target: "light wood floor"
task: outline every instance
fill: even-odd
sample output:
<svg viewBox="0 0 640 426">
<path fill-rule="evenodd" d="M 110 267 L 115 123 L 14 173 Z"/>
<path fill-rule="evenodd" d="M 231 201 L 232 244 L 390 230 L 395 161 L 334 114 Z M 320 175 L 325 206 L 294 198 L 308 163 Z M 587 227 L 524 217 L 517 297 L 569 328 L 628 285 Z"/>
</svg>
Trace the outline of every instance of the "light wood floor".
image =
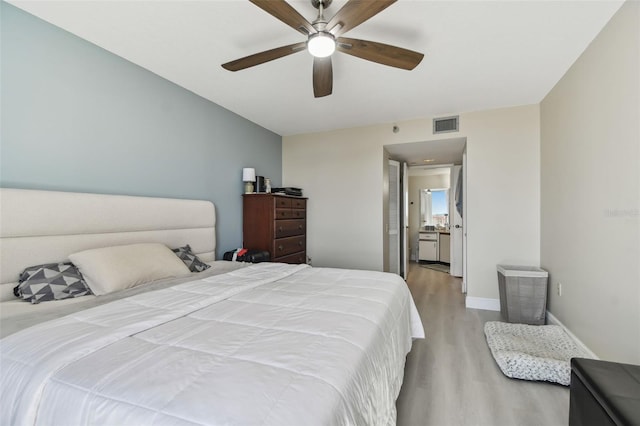
<svg viewBox="0 0 640 426">
<path fill-rule="evenodd" d="M 407 358 L 404 381 L 397 403 L 398 415 L 397 426 L 458 425 L 489 425 L 493 426 L 532 425 L 568 425 L 569 391 L 566 387 L 549 383 L 531 382 L 506 378 L 499 369 L 489 351 L 483 331 L 485 321 L 500 320 L 499 312 L 465 309 L 464 296 L 460 290 L 460 280 L 445 273 L 428 269 L 412 263 L 407 281 L 421 316 L 427 339 L 414 341 L 413 347 Z"/>
</svg>

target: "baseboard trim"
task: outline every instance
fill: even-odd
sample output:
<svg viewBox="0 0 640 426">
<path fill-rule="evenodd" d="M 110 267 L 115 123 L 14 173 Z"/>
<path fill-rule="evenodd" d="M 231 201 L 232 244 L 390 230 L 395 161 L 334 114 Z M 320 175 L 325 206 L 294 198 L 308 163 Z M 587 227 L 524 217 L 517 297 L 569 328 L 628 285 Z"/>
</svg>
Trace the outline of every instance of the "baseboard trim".
<svg viewBox="0 0 640 426">
<path fill-rule="evenodd" d="M 473 297 L 467 296 L 465 299 L 465 307 L 469 309 L 476 309 L 494 311 L 500 311 L 500 300 L 498 299 L 487 298 Z"/>
<path fill-rule="evenodd" d="M 563 329 L 572 339 L 575 343 L 589 354 L 592 358 L 597 359 L 601 359 L 592 351 L 579 339 L 557 318 L 551 312 L 547 311 L 547 324 L 552 325 L 557 325 L 563 328 Z"/>
</svg>

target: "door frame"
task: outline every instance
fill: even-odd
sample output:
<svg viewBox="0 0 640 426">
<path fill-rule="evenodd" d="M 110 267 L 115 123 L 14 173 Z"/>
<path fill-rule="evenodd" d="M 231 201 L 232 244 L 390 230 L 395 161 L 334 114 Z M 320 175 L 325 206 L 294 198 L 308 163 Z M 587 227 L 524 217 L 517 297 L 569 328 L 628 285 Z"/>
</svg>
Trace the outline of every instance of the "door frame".
<svg viewBox="0 0 640 426">
<path fill-rule="evenodd" d="M 406 281 L 408 276 L 409 264 L 410 243 L 409 238 L 409 179 L 408 166 L 406 162 L 402 162 L 401 177 L 402 186 L 401 215 L 402 220 L 401 225 L 401 245 L 400 249 L 401 267 L 401 274 Z"/>
</svg>

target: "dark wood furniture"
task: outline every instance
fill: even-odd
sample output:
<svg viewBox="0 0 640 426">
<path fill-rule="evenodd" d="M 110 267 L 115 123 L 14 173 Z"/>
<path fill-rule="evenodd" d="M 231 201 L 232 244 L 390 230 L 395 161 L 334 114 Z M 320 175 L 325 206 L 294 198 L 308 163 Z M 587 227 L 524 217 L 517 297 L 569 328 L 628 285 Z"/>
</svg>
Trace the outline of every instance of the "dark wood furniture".
<svg viewBox="0 0 640 426">
<path fill-rule="evenodd" d="M 271 254 L 271 261 L 295 264 L 306 263 L 306 198 L 271 194 L 243 194 L 243 244 L 245 248 L 252 250 L 266 250 Z"/>
<path fill-rule="evenodd" d="M 597 360 L 578 358 L 572 358 L 571 363 L 570 404 L 569 426 L 640 425 L 640 366 Z"/>
</svg>

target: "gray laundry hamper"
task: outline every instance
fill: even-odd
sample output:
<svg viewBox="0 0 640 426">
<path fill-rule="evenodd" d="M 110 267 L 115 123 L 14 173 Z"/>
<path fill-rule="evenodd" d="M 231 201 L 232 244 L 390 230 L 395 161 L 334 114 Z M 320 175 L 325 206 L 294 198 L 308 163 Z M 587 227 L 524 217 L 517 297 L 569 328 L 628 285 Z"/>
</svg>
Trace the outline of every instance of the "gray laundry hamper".
<svg viewBox="0 0 640 426">
<path fill-rule="evenodd" d="M 504 320 L 511 323 L 521 323 L 535 325 L 544 325 L 546 321 L 546 311 L 548 272 L 537 267 L 506 265 L 497 265 L 501 314 Z"/>
</svg>

